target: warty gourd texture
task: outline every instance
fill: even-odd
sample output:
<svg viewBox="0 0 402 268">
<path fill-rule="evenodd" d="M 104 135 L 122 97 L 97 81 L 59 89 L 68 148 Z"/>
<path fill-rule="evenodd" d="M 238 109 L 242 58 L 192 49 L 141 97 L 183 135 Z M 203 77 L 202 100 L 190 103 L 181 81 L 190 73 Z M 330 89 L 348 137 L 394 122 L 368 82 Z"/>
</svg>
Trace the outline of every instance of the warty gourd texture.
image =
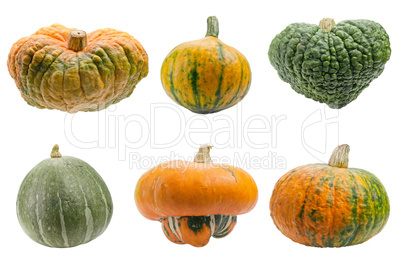
<svg viewBox="0 0 402 268">
<path fill-rule="evenodd" d="M 271 63 L 282 80 L 290 84 L 296 92 L 321 103 L 326 103 L 330 108 L 339 109 L 347 105 L 358 97 L 361 92 L 375 79 L 383 72 L 385 64 L 390 59 L 391 51 L 389 37 L 384 28 L 376 22 L 368 20 L 346 20 L 335 25 L 334 20 L 326 18 L 321 21 L 319 26 L 305 23 L 295 23 L 290 25 L 272 40 L 268 54 Z"/>
</svg>

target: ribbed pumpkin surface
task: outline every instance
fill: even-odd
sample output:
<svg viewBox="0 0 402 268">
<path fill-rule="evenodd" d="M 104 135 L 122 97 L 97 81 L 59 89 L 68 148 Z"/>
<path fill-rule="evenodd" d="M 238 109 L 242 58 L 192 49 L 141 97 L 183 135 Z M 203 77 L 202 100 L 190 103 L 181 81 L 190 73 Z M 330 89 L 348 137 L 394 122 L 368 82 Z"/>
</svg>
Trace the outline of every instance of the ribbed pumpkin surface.
<svg viewBox="0 0 402 268">
<path fill-rule="evenodd" d="M 79 111 L 94 111 L 103 109 L 130 96 L 138 82 L 148 74 L 148 56 L 144 49 L 139 42 L 127 33 L 109 28 L 97 30 L 88 34 L 88 45 L 82 50 L 77 52 L 68 48 L 68 40 L 70 32 L 77 29 L 70 29 L 58 24 L 40 29 L 31 36 L 22 38 L 13 45 L 8 57 L 8 69 L 23 97 L 29 105 L 39 108 L 55 109 L 72 113 Z"/>
<path fill-rule="evenodd" d="M 387 222 L 390 211 L 390 206 L 388 197 L 384 187 L 375 175 L 362 169 L 333 167 L 325 164 L 314 164 L 299 167 L 290 171 L 280 178 L 276 184 L 270 202 L 271 215 L 277 228 L 285 235 L 294 241 L 308 246 L 325 247 L 341 247 L 363 243 L 380 232 Z"/>
<path fill-rule="evenodd" d="M 168 54 L 163 63 L 161 71 L 161 76 L 162 84 L 168 96 L 180 105 L 196 113 L 205 114 L 217 112 L 229 108 L 241 101 L 247 95 L 251 82 L 251 72 L 249 64 L 244 55 L 234 48 L 225 44 L 216 37 L 209 35 L 201 39 L 184 43 L 176 47 Z"/>
<path fill-rule="evenodd" d="M 63 156 L 64 157 L 46 159 L 33 168 L 26 176 L 20 187 L 17 200 L 17 213 L 20 224 L 27 235 L 35 241 L 45 246 L 62 248 L 76 246 L 91 241 L 103 233 L 111 220 L 113 209 L 112 200 L 108 188 L 100 176 L 92 167 L 82 160 L 73 157 Z"/>
</svg>

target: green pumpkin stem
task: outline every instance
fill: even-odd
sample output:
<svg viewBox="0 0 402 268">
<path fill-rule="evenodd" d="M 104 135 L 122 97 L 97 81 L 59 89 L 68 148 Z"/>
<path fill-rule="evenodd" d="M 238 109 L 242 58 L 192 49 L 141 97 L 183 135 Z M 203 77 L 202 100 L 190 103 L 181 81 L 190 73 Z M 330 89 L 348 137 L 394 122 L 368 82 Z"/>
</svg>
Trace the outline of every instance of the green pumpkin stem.
<svg viewBox="0 0 402 268">
<path fill-rule="evenodd" d="M 330 18 L 326 18 L 322 19 L 319 23 L 319 27 L 328 33 L 331 31 L 331 30 L 335 25 L 336 24 L 334 19 Z"/>
<path fill-rule="evenodd" d="M 87 35 L 85 31 L 81 30 L 73 30 L 75 31 L 71 31 L 68 38 L 68 49 L 73 50 L 76 52 L 78 52 L 84 49 L 87 45 Z"/>
<path fill-rule="evenodd" d="M 207 20 L 207 30 L 206 37 L 208 36 L 212 36 L 217 38 L 219 34 L 219 24 L 218 19 L 214 16 L 209 16 Z"/>
<path fill-rule="evenodd" d="M 56 145 L 54 145 L 50 156 L 52 157 L 50 158 L 61 158 L 62 156 L 60 152 L 59 151 L 59 147 L 56 143 Z"/>
<path fill-rule="evenodd" d="M 194 159 L 194 162 L 199 163 L 212 163 L 212 161 L 210 155 L 210 150 L 212 147 L 213 146 L 205 145 L 201 145 L 198 152 L 197 153 Z"/>
<path fill-rule="evenodd" d="M 333 152 L 329 160 L 329 161 L 328 165 L 333 167 L 344 168 L 348 168 L 348 164 L 349 156 L 350 146 L 346 144 L 342 144 L 344 145 L 339 145 Z"/>
</svg>

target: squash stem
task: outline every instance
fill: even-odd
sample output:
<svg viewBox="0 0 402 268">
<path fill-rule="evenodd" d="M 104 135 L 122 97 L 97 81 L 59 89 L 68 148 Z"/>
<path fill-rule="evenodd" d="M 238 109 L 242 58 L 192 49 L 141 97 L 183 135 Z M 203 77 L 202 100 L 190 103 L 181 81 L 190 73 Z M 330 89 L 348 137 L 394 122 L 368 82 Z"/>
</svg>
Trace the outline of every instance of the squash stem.
<svg viewBox="0 0 402 268">
<path fill-rule="evenodd" d="M 194 162 L 199 163 L 212 163 L 212 161 L 210 155 L 210 150 L 212 147 L 213 146 L 205 145 L 201 145 L 198 152 L 195 157 L 194 160 Z"/>
<path fill-rule="evenodd" d="M 50 156 L 52 157 L 50 158 L 61 158 L 62 156 L 60 152 L 59 151 L 59 147 L 56 143 L 56 145 L 54 145 Z"/>
<path fill-rule="evenodd" d="M 319 23 L 319 27 L 328 33 L 330 32 L 332 28 L 336 25 L 335 20 L 331 18 L 326 18 L 322 19 Z"/>
<path fill-rule="evenodd" d="M 344 168 L 348 168 L 348 164 L 349 156 L 350 146 L 346 144 L 342 144 L 344 145 L 339 145 L 333 152 L 329 160 L 329 161 L 328 165 L 333 167 Z"/>
<path fill-rule="evenodd" d="M 87 45 L 87 35 L 85 31 L 81 30 L 73 30 L 75 31 L 71 31 L 68 38 L 68 49 L 73 50 L 76 52 L 83 50 Z"/>
<path fill-rule="evenodd" d="M 207 20 L 207 30 L 206 37 L 211 36 L 212 36 L 217 38 L 219 34 L 219 24 L 218 19 L 214 16 L 209 16 Z"/>
</svg>

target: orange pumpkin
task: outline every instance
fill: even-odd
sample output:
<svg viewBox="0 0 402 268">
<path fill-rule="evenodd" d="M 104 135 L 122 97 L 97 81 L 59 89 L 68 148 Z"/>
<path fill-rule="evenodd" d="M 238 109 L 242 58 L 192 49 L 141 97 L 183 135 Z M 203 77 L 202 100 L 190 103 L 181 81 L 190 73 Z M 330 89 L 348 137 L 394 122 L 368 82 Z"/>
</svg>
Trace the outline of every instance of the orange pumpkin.
<svg viewBox="0 0 402 268">
<path fill-rule="evenodd" d="M 257 187 L 252 177 L 242 169 L 228 165 L 220 164 L 213 164 L 209 154 L 211 147 L 202 145 L 193 162 L 177 160 L 161 164 L 147 171 L 138 181 L 135 192 L 135 202 L 141 214 L 148 219 L 162 221 L 162 227 L 166 236 L 170 241 L 180 244 L 186 243 L 198 247 L 204 246 L 208 243 L 211 236 L 218 237 L 223 237 L 231 232 L 237 221 L 236 215 L 247 213 L 256 205 L 258 194 Z"/>
<path fill-rule="evenodd" d="M 384 187 L 375 175 L 362 169 L 348 168 L 348 161 L 349 145 L 341 145 L 335 149 L 328 164 L 311 164 L 295 168 L 282 176 L 276 184 L 270 202 L 271 215 L 276 226 L 283 234 L 294 241 L 308 246 L 323 247 L 341 247 L 363 243 L 380 232 L 387 222 L 390 211 L 390 206 L 388 197 Z"/>
<path fill-rule="evenodd" d="M 49 27 L 41 28 L 31 36 L 22 38 L 13 45 L 8 56 L 8 69 L 11 76 L 14 80 L 23 98 L 29 105 L 39 108 L 55 109 L 72 113 L 79 111 L 95 111 L 103 109 L 130 96 L 138 82 L 148 74 L 148 57 L 146 52 L 139 42 L 127 33 L 109 28 L 97 30 L 88 34 L 80 30 L 70 29 L 58 24 L 54 24 Z"/>
</svg>

